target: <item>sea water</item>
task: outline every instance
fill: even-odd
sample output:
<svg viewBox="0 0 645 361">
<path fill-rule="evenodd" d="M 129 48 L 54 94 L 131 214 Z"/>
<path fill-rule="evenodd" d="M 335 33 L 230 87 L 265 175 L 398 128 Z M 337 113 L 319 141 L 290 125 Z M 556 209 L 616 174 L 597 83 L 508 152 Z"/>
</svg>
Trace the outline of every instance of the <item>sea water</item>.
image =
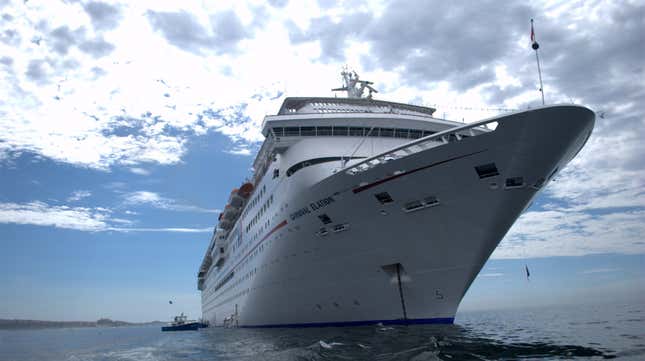
<svg viewBox="0 0 645 361">
<path fill-rule="evenodd" d="M 267 329 L 235 329 L 213 328 L 183 332 L 161 332 L 159 327 L 82 328 L 35 330 L 0 331 L 0 360 L 14 361 L 29 360 L 243 360 L 513 360 L 591 359 L 645 360 L 645 304 L 626 305 L 564 306 L 494 311 L 458 312 L 454 325 L 374 326 L 343 328 Z"/>
</svg>

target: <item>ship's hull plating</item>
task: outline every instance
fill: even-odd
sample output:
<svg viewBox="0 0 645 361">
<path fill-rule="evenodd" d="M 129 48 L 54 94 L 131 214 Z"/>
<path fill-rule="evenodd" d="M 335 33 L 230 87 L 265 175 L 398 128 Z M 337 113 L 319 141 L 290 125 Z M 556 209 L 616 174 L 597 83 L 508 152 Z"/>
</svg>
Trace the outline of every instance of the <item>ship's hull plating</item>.
<svg viewBox="0 0 645 361">
<path fill-rule="evenodd" d="M 589 109 L 575 106 L 552 106 L 501 117 L 495 131 L 423 151 L 384 164 L 355 175 L 339 172 L 326 178 L 307 189 L 294 191 L 284 195 L 286 200 L 265 234 L 249 250 L 249 261 L 243 261 L 236 271 L 243 279 L 230 285 L 228 292 L 214 300 L 204 297 L 203 316 L 213 325 L 231 324 L 243 327 L 325 326 L 360 325 L 375 323 L 452 323 L 460 301 L 485 262 L 514 222 L 556 171 L 563 168 L 585 143 L 593 127 L 594 115 Z M 409 212 L 404 211 L 405 204 L 434 196 L 439 203 Z M 494 162 L 499 174 L 482 178 L 474 167 Z M 394 201 L 382 204 L 374 195 L 386 192 Z M 506 185 L 506 179 L 521 176 L 523 185 Z M 318 215 L 326 214 L 332 222 L 324 226 Z M 304 208 L 309 210 L 300 216 L 297 211 Z M 301 172 L 316 172 L 314 166 Z M 328 233 L 320 234 L 323 226 Z"/>
</svg>

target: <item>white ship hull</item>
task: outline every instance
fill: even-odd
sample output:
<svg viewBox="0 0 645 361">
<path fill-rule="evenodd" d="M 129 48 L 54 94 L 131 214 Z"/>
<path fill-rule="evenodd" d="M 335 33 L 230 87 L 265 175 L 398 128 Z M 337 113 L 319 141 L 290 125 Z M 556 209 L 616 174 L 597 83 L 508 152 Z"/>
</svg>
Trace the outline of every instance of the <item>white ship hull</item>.
<svg viewBox="0 0 645 361">
<path fill-rule="evenodd" d="M 250 238 L 216 277 L 211 271 L 202 294 L 203 317 L 213 325 L 227 324 L 243 327 L 331 326 L 379 323 L 452 323 L 460 301 L 490 255 L 514 222 L 553 175 L 574 157 L 587 140 L 594 124 L 594 114 L 586 108 L 575 106 L 551 106 L 496 118 L 498 125 L 494 131 L 434 147 L 377 165 L 356 174 L 342 170 L 332 174 L 338 163 L 320 165 L 299 170 L 298 181 L 261 180 L 276 198 L 258 235 Z M 494 163 L 499 174 L 480 178 L 475 166 Z M 411 210 L 404 209 L 415 200 L 436 199 Z M 385 191 L 393 201 L 381 204 L 374 195 Z M 223 273 L 234 272 L 228 282 L 218 288 Z M 332 223 L 324 226 L 318 215 L 326 214 Z M 507 184 L 507 178 L 520 177 L 523 182 Z"/>
</svg>

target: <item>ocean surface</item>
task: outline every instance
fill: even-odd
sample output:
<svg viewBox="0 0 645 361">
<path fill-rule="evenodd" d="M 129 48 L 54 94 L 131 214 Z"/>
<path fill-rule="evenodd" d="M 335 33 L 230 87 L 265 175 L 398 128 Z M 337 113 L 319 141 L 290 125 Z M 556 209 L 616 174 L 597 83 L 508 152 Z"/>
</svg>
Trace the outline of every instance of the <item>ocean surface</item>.
<svg viewBox="0 0 645 361">
<path fill-rule="evenodd" d="M 43 360 L 238 360 L 513 360 L 551 360 L 556 359 L 595 360 L 607 359 L 626 360 L 645 360 L 645 304 L 633 305 L 564 306 L 496 311 L 459 312 L 454 325 L 372 326 L 344 328 L 292 329 L 233 329 L 211 328 L 198 331 L 161 333 L 158 327 L 82 328 L 35 330 L 0 331 L 0 361 Z"/>
</svg>

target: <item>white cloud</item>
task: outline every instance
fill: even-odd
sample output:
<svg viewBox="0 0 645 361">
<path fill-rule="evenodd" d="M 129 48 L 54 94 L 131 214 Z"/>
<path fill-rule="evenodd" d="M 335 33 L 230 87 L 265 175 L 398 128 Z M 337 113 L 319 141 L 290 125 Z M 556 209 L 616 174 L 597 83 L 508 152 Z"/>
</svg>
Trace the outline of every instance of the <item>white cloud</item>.
<svg viewBox="0 0 645 361">
<path fill-rule="evenodd" d="M 81 231 L 102 231 L 108 229 L 109 213 L 103 210 L 82 207 L 52 206 L 42 202 L 33 202 L 25 204 L 5 203 L 0 203 L 0 223 L 5 223 L 22 224 L 44 226 L 52 226 L 58 228 L 73 229 Z"/>
<path fill-rule="evenodd" d="M 53 206 L 40 201 L 20 204 L 16 203 L 0 203 L 0 223 L 25 225 L 44 226 L 82 231 L 97 232 L 111 231 L 122 232 L 169 232 L 192 233 L 203 233 L 212 232 L 212 228 L 165 227 L 161 228 L 132 228 L 123 226 L 134 224 L 133 220 L 111 217 L 112 210 L 100 207 L 89 208 L 85 207 Z"/>
<path fill-rule="evenodd" d="M 194 212 L 217 213 L 221 211 L 217 209 L 208 209 L 192 205 L 183 204 L 171 199 L 163 197 L 157 193 L 148 191 L 136 191 L 124 195 L 124 203 L 128 205 L 148 205 L 157 208 L 166 210 L 177 211 Z"/>
<path fill-rule="evenodd" d="M 165 232 L 186 233 L 213 233 L 213 227 L 199 228 L 193 228 L 169 227 L 167 228 L 111 228 L 110 230 L 120 231 L 121 232 Z"/>
<path fill-rule="evenodd" d="M 557 210 L 537 211 L 531 211 L 522 215 L 492 255 L 492 258 L 526 258 L 560 256 L 578 256 L 590 254 L 611 253 L 638 254 L 645 253 L 645 241 L 642 236 L 645 232 L 645 210 L 624 211 L 608 213 L 594 213 L 569 210 L 565 207 Z"/>
<path fill-rule="evenodd" d="M 521 107 L 538 102 L 533 54 L 527 46 L 527 28 L 516 20 L 531 12 L 543 14 L 538 31 L 542 45 L 547 102 L 561 102 L 573 99 L 606 112 L 606 119 L 600 119 L 588 145 L 541 195 L 547 204 L 523 215 L 492 256 L 497 257 L 536 257 L 550 255 L 574 255 L 604 252 L 644 253 L 643 234 L 645 203 L 645 143 L 641 140 L 645 127 L 645 114 L 638 104 L 644 93 L 642 84 L 633 80 L 642 78 L 642 23 L 638 3 L 537 4 L 511 3 L 504 9 L 512 13 L 494 29 L 488 26 L 491 14 L 478 12 L 477 6 L 452 6 L 456 20 L 473 12 L 481 15 L 467 28 L 454 32 L 455 17 L 447 17 L 428 28 L 423 10 L 413 3 L 367 3 L 348 11 L 345 5 L 320 6 L 316 1 L 287 3 L 282 9 L 232 1 L 219 1 L 211 4 L 191 3 L 184 4 L 131 2 L 112 6 L 48 2 L 6 7 L 13 17 L 0 24 L 0 80 L 0 162 L 9 164 L 21 153 L 30 152 L 61 162 L 104 170 L 117 166 L 127 166 L 132 173 L 145 175 L 144 164 L 174 165 L 182 161 L 192 138 L 219 131 L 233 142 L 224 152 L 249 156 L 263 138 L 260 129 L 264 115 L 276 113 L 283 96 L 332 95 L 329 89 L 338 86 L 337 72 L 345 62 L 368 69 L 360 75 L 377 83 L 378 98 L 396 101 L 440 104 L 437 115 L 470 121 L 493 114 L 464 108 Z M 146 205 L 178 211 L 216 212 L 162 197 L 154 192 L 134 192 L 130 205 Z M 227 35 L 213 30 L 224 23 L 221 14 L 231 14 L 230 35 L 214 46 L 213 37 Z M 387 32 L 391 25 L 406 24 L 405 32 Z M 427 58 L 439 60 L 435 67 L 427 67 Z M 142 18 L 150 10 L 163 17 Z M 185 30 L 206 28 L 204 35 Z"/>
<path fill-rule="evenodd" d="M 620 270 L 617 268 L 593 268 L 595 269 L 591 269 L 585 270 L 580 272 L 580 274 L 591 274 L 606 273 L 610 273 L 615 272 Z"/>
<path fill-rule="evenodd" d="M 142 168 L 136 167 L 132 167 L 131 169 L 130 167 L 130 172 L 131 172 L 138 175 L 142 175 L 146 176 L 150 174 L 150 171 Z"/>
<path fill-rule="evenodd" d="M 226 153 L 237 155 L 250 156 L 251 154 L 251 150 L 248 148 L 242 147 L 238 147 L 226 151 Z"/>
<path fill-rule="evenodd" d="M 68 203 L 69 202 L 73 202 L 81 200 L 81 199 L 89 197 L 92 193 L 90 191 L 84 190 L 79 190 L 73 192 L 70 197 L 67 198 Z"/>
<path fill-rule="evenodd" d="M 482 273 L 477 276 L 481 277 L 500 277 L 504 275 L 504 273 Z"/>
</svg>

